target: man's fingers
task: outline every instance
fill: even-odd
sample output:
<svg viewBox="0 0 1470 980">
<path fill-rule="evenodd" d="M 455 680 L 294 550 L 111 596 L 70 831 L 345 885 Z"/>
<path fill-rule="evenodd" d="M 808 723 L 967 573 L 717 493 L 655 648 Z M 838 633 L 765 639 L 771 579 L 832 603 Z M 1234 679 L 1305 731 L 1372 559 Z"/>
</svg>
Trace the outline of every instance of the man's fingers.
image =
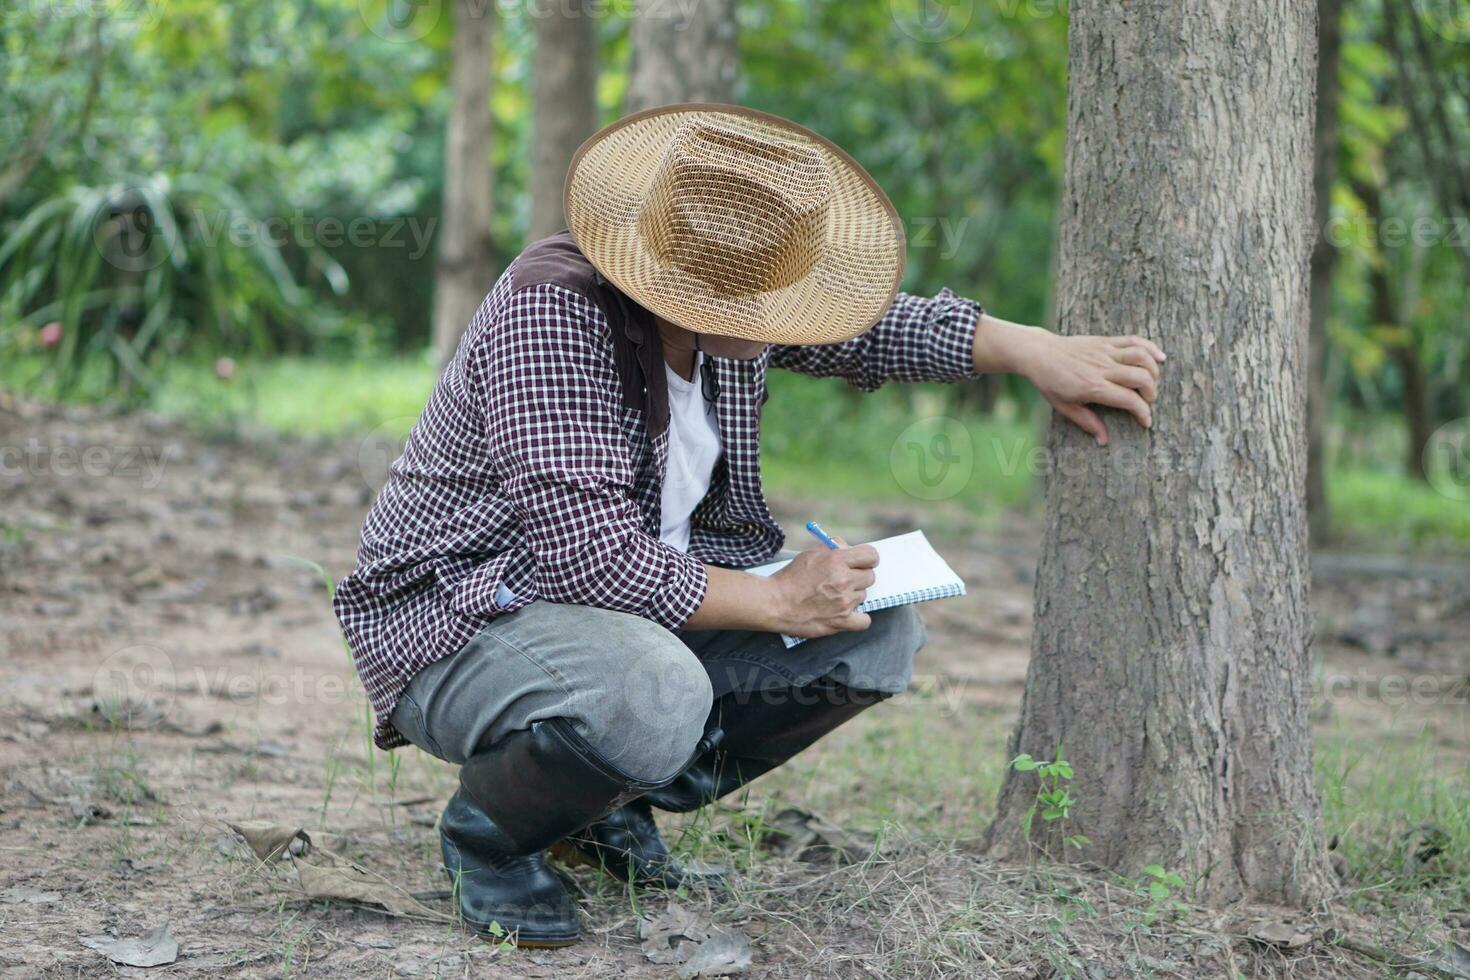
<svg viewBox="0 0 1470 980">
<path fill-rule="evenodd" d="M 1154 342 L 1146 338 L 1135 335 L 1129 335 L 1113 339 L 1119 346 L 1143 346 L 1157 362 L 1163 362 L 1166 358 L 1164 351 Z"/>
<path fill-rule="evenodd" d="M 1146 370 L 1156 381 L 1160 376 L 1160 370 L 1158 362 L 1147 348 L 1141 345 L 1134 345 L 1117 350 L 1115 358 L 1119 363 L 1128 364 Z"/>
<path fill-rule="evenodd" d="M 1130 412 L 1145 428 L 1151 427 L 1151 410 L 1147 402 L 1133 389 L 1116 384 L 1107 384 L 1093 402 Z"/>
<path fill-rule="evenodd" d="M 857 631 L 866 630 L 871 624 L 871 618 L 868 613 L 854 611 L 836 622 L 837 629 L 845 631 Z"/>
<path fill-rule="evenodd" d="M 1119 365 L 1105 375 L 1108 380 L 1118 385 L 1137 390 L 1146 401 L 1151 403 L 1157 400 L 1157 386 L 1154 376 L 1145 369 L 1128 365 Z"/>
<path fill-rule="evenodd" d="M 1063 416 L 1094 437 L 1100 447 L 1108 444 L 1108 433 L 1105 425 L 1098 415 L 1089 408 L 1083 405 L 1071 404 L 1060 404 L 1055 407 Z"/>
<path fill-rule="evenodd" d="M 876 567 L 879 556 L 875 548 L 870 545 L 860 545 L 849 548 L 843 548 L 840 553 L 841 557 L 845 560 L 849 567 L 866 569 Z"/>
</svg>

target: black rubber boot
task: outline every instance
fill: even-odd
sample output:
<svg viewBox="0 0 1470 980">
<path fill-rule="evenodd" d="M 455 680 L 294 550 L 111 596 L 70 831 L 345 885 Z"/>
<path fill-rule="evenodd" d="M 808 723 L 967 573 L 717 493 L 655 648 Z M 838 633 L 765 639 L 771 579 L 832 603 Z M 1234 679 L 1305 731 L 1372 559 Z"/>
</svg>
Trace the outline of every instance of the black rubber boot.
<svg viewBox="0 0 1470 980">
<path fill-rule="evenodd" d="M 563 883 L 547 865 L 543 851 L 550 845 L 660 785 L 634 779 L 601 758 L 565 719 L 551 719 L 509 736 L 490 749 L 474 756 L 460 768 L 460 788 L 446 809 L 441 825 L 441 840 L 446 868 L 454 881 L 459 907 L 466 922 L 482 934 L 495 935 L 494 924 L 520 946 L 563 946 L 576 941 L 579 935 L 577 910 Z"/>
<path fill-rule="evenodd" d="M 577 941 L 579 934 L 576 906 L 559 877 L 549 868 L 543 853 L 520 854 L 488 816 L 460 788 L 450 800 L 440 820 L 441 850 L 464 921 L 478 933 L 494 938 L 510 938 L 525 946 L 563 946 Z"/>
<path fill-rule="evenodd" d="M 726 874 L 723 868 L 679 861 L 671 855 L 659 832 L 646 799 L 638 799 L 618 809 L 567 838 L 553 853 L 569 862 L 578 861 L 602 867 L 619 880 L 639 885 L 675 889 L 682 887 L 720 888 L 725 884 Z"/>
<path fill-rule="evenodd" d="M 690 812 L 740 788 L 769 770 L 776 768 L 870 706 L 891 696 L 885 693 L 852 689 L 840 684 L 820 680 L 801 688 L 724 695 L 714 703 L 708 725 L 712 747 L 699 755 L 690 766 L 667 784 L 649 791 L 645 799 L 654 806 L 673 812 Z"/>
</svg>

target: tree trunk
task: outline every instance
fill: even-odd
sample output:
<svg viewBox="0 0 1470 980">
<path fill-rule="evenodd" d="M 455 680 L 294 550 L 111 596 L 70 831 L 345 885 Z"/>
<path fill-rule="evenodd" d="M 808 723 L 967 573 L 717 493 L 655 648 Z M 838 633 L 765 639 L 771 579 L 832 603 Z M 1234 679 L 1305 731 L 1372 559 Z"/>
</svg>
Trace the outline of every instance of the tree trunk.
<svg viewBox="0 0 1470 980">
<path fill-rule="evenodd" d="M 1318 0 L 1319 53 L 1316 84 L 1316 116 L 1314 150 L 1315 235 L 1310 265 L 1310 320 L 1308 374 L 1308 418 L 1307 505 L 1312 542 L 1322 544 L 1329 540 L 1331 530 L 1330 511 L 1325 470 L 1327 420 L 1330 404 L 1326 381 L 1327 323 L 1330 315 L 1337 250 L 1326 234 L 1330 217 L 1331 195 L 1337 177 L 1339 80 L 1342 0 Z"/>
<path fill-rule="evenodd" d="M 494 279 L 492 235 L 492 175 L 490 159 L 492 65 L 491 60 L 495 5 L 481 0 L 455 0 L 451 62 L 452 105 L 446 127 L 445 168 L 441 229 L 437 259 L 432 334 L 435 351 L 441 362 L 449 358 Z"/>
<path fill-rule="evenodd" d="M 1429 402 L 1429 389 L 1411 326 L 1405 323 L 1394 297 L 1388 260 L 1380 246 L 1372 257 L 1369 269 L 1369 311 L 1371 326 L 1388 336 L 1389 355 L 1400 372 L 1402 407 L 1406 429 L 1404 473 L 1411 478 L 1427 482 L 1424 454 L 1432 433 L 1432 415 Z M 1353 183 L 1354 192 L 1363 203 L 1370 227 L 1383 228 L 1385 216 L 1380 187 L 1359 179 Z"/>
<path fill-rule="evenodd" d="M 1402 383 L 1407 442 L 1404 463 L 1405 474 L 1412 479 L 1428 482 L 1428 474 L 1425 468 L 1425 457 L 1433 431 L 1433 422 L 1430 408 L 1429 387 L 1417 347 L 1410 338 L 1392 349 L 1393 358 L 1399 369 Z"/>
<path fill-rule="evenodd" d="M 738 51 L 735 0 L 707 0 L 682 6 L 663 0 L 638 0 L 630 32 L 632 53 L 624 110 L 629 113 L 672 103 L 688 101 L 734 103 L 738 76 Z"/>
<path fill-rule="evenodd" d="M 1046 530 L 1038 573 L 1032 662 L 1011 751 L 1049 759 L 1060 747 L 1074 768 L 1071 818 L 1048 822 L 1038 816 L 1028 842 L 1020 826 L 1038 791 L 1035 772 L 1008 772 L 986 846 L 999 859 L 1027 858 L 1035 847 L 1061 857 L 1066 835 L 1087 835 L 1080 857 L 1133 876 L 1153 863 L 1198 882 L 1197 898 L 1218 904 L 1244 896 L 1295 903 L 1316 901 L 1331 887 L 1313 778 L 1305 494 L 1305 410 L 1316 18 L 1312 6 L 1257 0 L 1141 0 L 1125 5 L 1083 0 L 1071 5 L 1068 140 L 1059 261 L 1058 328 L 1062 334 L 1138 332 L 1158 339 L 1168 354 L 1151 432 L 1109 411 L 1113 440 L 1106 450 L 1058 418 L 1051 425 Z"/>
<path fill-rule="evenodd" d="M 565 176 L 575 149 L 596 130 L 598 121 L 596 90 L 599 69 L 597 20 L 587 0 L 564 0 L 538 12 L 534 17 L 535 47 L 533 62 L 534 105 L 530 179 L 531 211 L 528 240 L 536 242 L 565 228 L 562 198 Z"/>
</svg>

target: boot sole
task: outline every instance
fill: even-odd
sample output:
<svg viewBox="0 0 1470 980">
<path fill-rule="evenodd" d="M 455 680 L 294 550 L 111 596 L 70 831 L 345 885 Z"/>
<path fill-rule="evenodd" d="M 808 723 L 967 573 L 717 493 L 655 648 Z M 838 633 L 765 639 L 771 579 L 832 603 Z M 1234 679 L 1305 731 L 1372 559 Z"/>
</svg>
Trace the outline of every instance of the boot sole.
<svg viewBox="0 0 1470 980">
<path fill-rule="evenodd" d="M 548 949 L 563 948 L 577 944 L 580 940 L 580 936 L 569 939 L 537 939 L 521 938 L 510 941 L 516 948 L 535 949 Z M 494 937 L 481 935 L 481 939 L 487 942 L 497 943 L 501 941 Z"/>
<path fill-rule="evenodd" d="M 512 930 L 497 936 L 480 927 L 475 923 L 467 919 L 463 922 L 483 941 L 494 944 L 509 942 L 518 948 L 560 948 L 573 945 L 579 942 L 581 937 L 579 932 L 570 935 L 544 936 L 535 936 Z"/>
<path fill-rule="evenodd" d="M 518 930 L 506 931 L 498 936 L 488 931 L 487 924 L 482 924 L 461 915 L 461 920 L 480 940 L 493 944 L 508 941 L 518 948 L 546 949 L 567 947 L 578 943 L 582 937 L 579 932 L 553 936 L 529 936 Z"/>
</svg>

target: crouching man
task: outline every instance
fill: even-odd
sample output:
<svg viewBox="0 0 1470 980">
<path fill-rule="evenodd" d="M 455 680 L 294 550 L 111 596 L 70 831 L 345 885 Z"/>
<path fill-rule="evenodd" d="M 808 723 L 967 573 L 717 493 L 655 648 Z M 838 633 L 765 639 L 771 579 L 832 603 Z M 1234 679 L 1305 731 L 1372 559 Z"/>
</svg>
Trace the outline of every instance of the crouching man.
<svg viewBox="0 0 1470 980">
<path fill-rule="evenodd" d="M 339 586 L 335 606 L 377 715 L 376 744 L 387 749 L 411 743 L 460 767 L 460 785 L 441 818 L 442 853 L 466 921 L 483 932 L 495 921 L 524 945 L 567 945 L 579 936 L 577 909 L 544 855 L 553 845 L 602 864 L 617 877 L 643 886 L 709 882 L 718 872 L 684 867 L 668 855 L 651 813 L 697 809 L 783 763 L 871 705 L 905 689 L 924 631 L 912 607 L 859 613 L 877 557 L 869 546 L 809 550 L 770 578 L 739 570 L 772 559 L 784 541 L 762 495 L 759 436 L 769 367 L 842 378 L 867 391 L 891 381 L 962 381 L 984 371 L 1022 371 L 1060 411 L 1104 441 L 1107 433 L 1087 402 L 1122 407 L 1148 425 L 1161 352 L 1140 338 L 1064 338 L 994 318 L 947 290 L 932 299 L 898 294 L 905 237 L 892 205 L 866 172 L 836 146 L 788 121 L 731 106 L 672 106 L 628 117 L 591 138 L 574 157 L 565 188 L 569 232 L 533 244 L 510 265 L 475 315 L 364 524 L 357 569 Z M 779 633 L 812 638 L 788 651 Z"/>
</svg>

